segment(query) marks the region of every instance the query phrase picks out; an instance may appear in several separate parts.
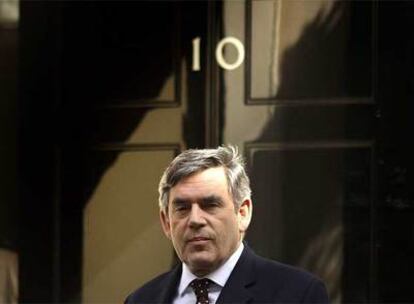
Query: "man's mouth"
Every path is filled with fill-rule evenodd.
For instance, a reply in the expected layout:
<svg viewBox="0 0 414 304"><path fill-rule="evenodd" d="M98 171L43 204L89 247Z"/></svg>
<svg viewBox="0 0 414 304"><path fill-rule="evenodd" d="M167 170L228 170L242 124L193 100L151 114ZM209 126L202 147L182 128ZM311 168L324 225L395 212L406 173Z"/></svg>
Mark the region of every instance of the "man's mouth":
<svg viewBox="0 0 414 304"><path fill-rule="evenodd" d="M196 243L203 242L211 240L210 239L206 237L195 237L188 240L189 243Z"/></svg>

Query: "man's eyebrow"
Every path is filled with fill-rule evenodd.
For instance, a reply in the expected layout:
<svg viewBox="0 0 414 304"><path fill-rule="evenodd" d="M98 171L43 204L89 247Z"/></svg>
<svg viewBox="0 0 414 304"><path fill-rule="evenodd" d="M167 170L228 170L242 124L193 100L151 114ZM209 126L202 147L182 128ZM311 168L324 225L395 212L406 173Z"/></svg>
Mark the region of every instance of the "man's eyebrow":
<svg viewBox="0 0 414 304"><path fill-rule="evenodd" d="M223 203L223 199L219 196L215 195L208 195L210 196L203 197L200 201L204 204L214 203L218 203L222 204Z"/></svg>
<svg viewBox="0 0 414 304"><path fill-rule="evenodd" d="M187 200L182 198L176 197L178 198L174 198L172 201L172 205L182 205L187 203Z"/></svg>
<svg viewBox="0 0 414 304"><path fill-rule="evenodd" d="M199 199L200 203L204 204L217 203L221 204L223 203L223 199L219 196L215 195L208 195L210 196L206 196ZM174 206L187 204L189 203L187 199L178 197L177 197L172 200L171 204Z"/></svg>

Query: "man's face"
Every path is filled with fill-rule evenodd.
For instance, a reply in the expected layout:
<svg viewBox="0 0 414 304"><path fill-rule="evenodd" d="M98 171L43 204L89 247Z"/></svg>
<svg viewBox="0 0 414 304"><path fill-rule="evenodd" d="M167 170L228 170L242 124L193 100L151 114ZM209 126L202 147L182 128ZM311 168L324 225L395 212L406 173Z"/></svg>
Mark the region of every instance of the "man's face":
<svg viewBox="0 0 414 304"><path fill-rule="evenodd" d="M168 238L172 240L173 245L179 257L196 276L203 276L217 269L237 248L250 222L251 210L251 201L246 199L236 211L232 198L229 193L224 168L216 167L199 172L183 179L171 189L169 196L168 209L160 211L160 216L163 229Z"/></svg>

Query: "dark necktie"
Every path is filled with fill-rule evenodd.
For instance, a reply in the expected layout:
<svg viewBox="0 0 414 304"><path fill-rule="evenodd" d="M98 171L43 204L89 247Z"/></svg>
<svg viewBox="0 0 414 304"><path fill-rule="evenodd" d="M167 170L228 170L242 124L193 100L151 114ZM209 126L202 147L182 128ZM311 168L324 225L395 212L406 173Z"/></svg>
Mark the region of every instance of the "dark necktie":
<svg viewBox="0 0 414 304"><path fill-rule="evenodd" d="M190 285L194 291L197 299L197 304L209 304L208 293L208 288L211 282L209 279L203 278L205 279L196 279L191 282Z"/></svg>

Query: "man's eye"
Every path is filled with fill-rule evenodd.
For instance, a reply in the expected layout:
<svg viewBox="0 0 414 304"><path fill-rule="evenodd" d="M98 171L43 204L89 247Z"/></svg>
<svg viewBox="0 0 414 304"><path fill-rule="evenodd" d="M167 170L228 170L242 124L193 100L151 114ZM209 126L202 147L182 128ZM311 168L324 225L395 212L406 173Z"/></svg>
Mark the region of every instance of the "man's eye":
<svg viewBox="0 0 414 304"><path fill-rule="evenodd" d="M219 203L214 201L210 201L212 202L206 202L204 205L205 208L214 208L219 206Z"/></svg>
<svg viewBox="0 0 414 304"><path fill-rule="evenodd" d="M177 211L184 211L188 209L188 207L184 205L179 205L174 208L176 212Z"/></svg>

